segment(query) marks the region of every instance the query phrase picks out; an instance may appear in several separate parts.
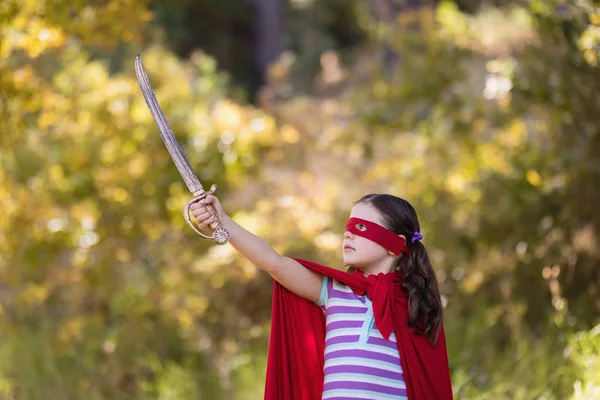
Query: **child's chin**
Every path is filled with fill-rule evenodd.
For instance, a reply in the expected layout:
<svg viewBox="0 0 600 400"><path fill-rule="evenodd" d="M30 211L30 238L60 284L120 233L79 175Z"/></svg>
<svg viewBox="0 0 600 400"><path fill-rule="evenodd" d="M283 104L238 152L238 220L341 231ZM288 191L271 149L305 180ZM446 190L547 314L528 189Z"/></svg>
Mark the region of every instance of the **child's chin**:
<svg viewBox="0 0 600 400"><path fill-rule="evenodd" d="M345 264L347 267L357 269L362 270L362 266L352 262L345 262Z"/></svg>
<svg viewBox="0 0 600 400"><path fill-rule="evenodd" d="M352 268L358 269L362 269L363 267L357 258L352 254L347 254L343 256L344 265L345 265Z"/></svg>

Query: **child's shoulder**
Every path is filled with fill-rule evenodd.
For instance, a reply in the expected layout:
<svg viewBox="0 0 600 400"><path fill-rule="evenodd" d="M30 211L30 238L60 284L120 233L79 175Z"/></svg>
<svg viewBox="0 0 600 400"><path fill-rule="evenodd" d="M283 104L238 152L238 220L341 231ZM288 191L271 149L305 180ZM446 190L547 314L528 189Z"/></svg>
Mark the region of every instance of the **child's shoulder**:
<svg viewBox="0 0 600 400"><path fill-rule="evenodd" d="M351 293L353 292L351 288L345 284L331 277L323 276L322 286L323 290L325 290L328 292L334 291Z"/></svg>

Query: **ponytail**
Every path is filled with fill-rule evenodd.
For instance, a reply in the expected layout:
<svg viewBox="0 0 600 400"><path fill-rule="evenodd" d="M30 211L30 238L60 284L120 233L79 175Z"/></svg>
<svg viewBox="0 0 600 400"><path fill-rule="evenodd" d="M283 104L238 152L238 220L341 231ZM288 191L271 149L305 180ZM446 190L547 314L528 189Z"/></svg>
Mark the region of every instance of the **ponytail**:
<svg viewBox="0 0 600 400"><path fill-rule="evenodd" d="M436 345L438 336L442 325L442 305L436 276L432 266L425 246L418 240L408 245L411 250L411 255L403 254L398 260L395 269L400 271L404 275L402 286L403 291L407 294L409 315L408 326L417 333L428 335L431 343Z"/></svg>

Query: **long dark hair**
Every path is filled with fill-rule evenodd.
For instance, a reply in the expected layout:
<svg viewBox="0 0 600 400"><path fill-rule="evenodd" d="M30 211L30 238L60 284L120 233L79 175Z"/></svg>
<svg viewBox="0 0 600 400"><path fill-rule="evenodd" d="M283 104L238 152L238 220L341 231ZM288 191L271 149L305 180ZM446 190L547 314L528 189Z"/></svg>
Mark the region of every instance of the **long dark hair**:
<svg viewBox="0 0 600 400"><path fill-rule="evenodd" d="M411 241L415 232L420 232L420 227L416 212L409 202L401 198L387 194L369 194L362 197L356 204L361 203L369 204L377 209L381 214L385 227L395 233L404 235L407 240L406 244L411 251L410 255L403 254L399 256L394 269L399 270L404 276L402 287L408 298L409 319L407 325L417 333L428 335L431 342L435 345L442 325L442 306L437 279L425 247L420 240Z"/></svg>

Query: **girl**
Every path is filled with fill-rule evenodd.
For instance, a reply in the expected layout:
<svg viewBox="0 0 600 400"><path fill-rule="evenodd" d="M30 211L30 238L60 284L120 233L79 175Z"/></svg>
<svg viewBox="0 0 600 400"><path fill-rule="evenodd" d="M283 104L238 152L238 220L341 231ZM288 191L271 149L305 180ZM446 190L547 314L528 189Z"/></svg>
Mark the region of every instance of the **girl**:
<svg viewBox="0 0 600 400"><path fill-rule="evenodd" d="M369 194L360 199L352 208L343 241L343 260L349 271L344 272L306 261L282 256L261 239L243 228L225 214L218 199L210 195L190 208L200 228L205 229L216 221L203 204L212 203L222 226L229 231L231 244L255 265L269 273L275 280L265 399L271 400L294 399L310 400L325 399L376 399L441 400L452 399L452 394L442 317L442 307L435 274L424 246L415 209L405 200L388 194Z"/></svg>

